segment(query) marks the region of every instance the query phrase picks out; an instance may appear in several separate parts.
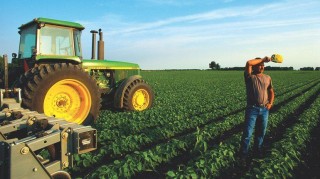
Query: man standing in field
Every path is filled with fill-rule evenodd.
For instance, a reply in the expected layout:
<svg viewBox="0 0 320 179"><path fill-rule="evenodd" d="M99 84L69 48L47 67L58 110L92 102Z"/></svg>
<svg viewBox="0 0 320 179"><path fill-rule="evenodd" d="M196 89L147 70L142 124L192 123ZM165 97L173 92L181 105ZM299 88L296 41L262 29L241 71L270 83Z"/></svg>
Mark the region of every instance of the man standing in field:
<svg viewBox="0 0 320 179"><path fill-rule="evenodd" d="M273 105L274 99L274 92L271 77L265 74L263 74L264 70L264 63L271 61L271 57L264 57L263 59L259 58L248 60L246 64L244 75L246 87L247 101L247 105L245 113L245 121L243 133L241 141L240 151L241 159L245 162L248 155L251 137L255 129L254 147L253 150L257 155L261 155L261 149L266 131L267 124L268 120L269 111Z"/></svg>

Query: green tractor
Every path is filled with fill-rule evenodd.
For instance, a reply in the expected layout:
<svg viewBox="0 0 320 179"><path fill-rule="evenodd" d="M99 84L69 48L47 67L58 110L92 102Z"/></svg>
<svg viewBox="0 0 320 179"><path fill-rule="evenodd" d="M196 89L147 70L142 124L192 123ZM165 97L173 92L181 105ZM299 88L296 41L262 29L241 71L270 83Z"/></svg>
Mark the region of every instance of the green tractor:
<svg viewBox="0 0 320 179"><path fill-rule="evenodd" d="M140 111L148 109L152 106L154 99L154 95L150 86L144 81L140 75L140 69L137 64L131 63L104 60L104 44L101 30L97 31L92 30L92 59L83 59L82 55L81 40L81 33L84 28L81 24L77 23L45 18L36 18L30 22L19 27L20 40L19 51L18 55L14 53L12 55L12 63L19 64L19 69L23 72L15 86L21 88L22 92L22 106L57 118L62 118L70 122L74 122L80 124L89 124L93 122L97 119L101 105L101 102L106 105L111 104L114 108L132 111ZM95 59L96 47L96 34L99 33L98 50L98 59Z"/></svg>

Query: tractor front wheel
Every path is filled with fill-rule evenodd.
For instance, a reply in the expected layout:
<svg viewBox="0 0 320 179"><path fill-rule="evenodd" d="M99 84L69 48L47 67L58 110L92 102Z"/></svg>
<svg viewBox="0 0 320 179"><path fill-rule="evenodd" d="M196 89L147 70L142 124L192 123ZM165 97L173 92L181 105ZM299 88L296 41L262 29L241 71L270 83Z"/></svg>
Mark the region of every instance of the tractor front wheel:
<svg viewBox="0 0 320 179"><path fill-rule="evenodd" d="M26 107L39 112L44 113L49 116L53 116L57 118L62 118L70 122L74 122L80 124L89 124L97 119L100 106L100 93L96 81L93 79L77 65L62 63L53 65L47 64L38 66L29 71L23 76L20 79L22 90L23 103Z"/></svg>
<svg viewBox="0 0 320 179"><path fill-rule="evenodd" d="M142 111L151 107L153 103L154 97L154 96L153 92L151 88L144 80L140 79L136 79L127 87L124 93L123 104L123 106L125 110L136 111Z"/></svg>

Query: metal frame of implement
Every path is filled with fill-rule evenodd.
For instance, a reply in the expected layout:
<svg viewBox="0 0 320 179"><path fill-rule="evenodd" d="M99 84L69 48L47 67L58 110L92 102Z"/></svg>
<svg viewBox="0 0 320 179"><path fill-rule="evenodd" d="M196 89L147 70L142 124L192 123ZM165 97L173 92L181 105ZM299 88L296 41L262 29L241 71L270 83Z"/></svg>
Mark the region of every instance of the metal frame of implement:
<svg viewBox="0 0 320 179"><path fill-rule="evenodd" d="M73 154L81 154L97 149L97 134L96 130L90 126L84 126L41 114L35 111L31 111L20 107L21 97L19 89L11 90L0 89L1 98L0 125L0 178L6 179L9 178L54 178L55 173L56 174L71 176L62 170L73 165ZM43 149L49 150L50 159L45 159L37 153ZM13 92L18 93L17 99L11 98L4 98L8 92Z"/></svg>

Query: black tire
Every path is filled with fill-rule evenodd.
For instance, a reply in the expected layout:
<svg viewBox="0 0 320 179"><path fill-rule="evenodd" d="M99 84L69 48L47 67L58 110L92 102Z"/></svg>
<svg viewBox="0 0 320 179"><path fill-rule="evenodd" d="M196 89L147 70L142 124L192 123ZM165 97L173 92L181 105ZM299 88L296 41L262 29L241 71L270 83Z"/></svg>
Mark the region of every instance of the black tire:
<svg viewBox="0 0 320 179"><path fill-rule="evenodd" d="M132 111L140 111L151 108L153 104L154 100L154 94L151 88L143 79L140 78L135 80L125 89L123 100L123 107L125 110ZM142 99L143 100L139 100L138 98Z"/></svg>
<svg viewBox="0 0 320 179"><path fill-rule="evenodd" d="M90 124L96 120L98 116L100 107L100 92L98 87L96 81L92 78L77 65L75 65L64 63L58 63L54 64L43 64L28 71L20 77L19 83L22 90L22 105L32 110L38 111L40 113L44 113L49 116L53 116L59 118L63 118L68 121L86 125Z"/></svg>
<svg viewBox="0 0 320 179"><path fill-rule="evenodd" d="M68 172L61 170L59 171L57 171L52 174L51 175L52 178L55 179L71 179L71 176Z"/></svg>

